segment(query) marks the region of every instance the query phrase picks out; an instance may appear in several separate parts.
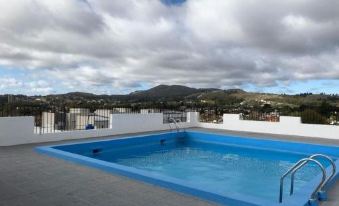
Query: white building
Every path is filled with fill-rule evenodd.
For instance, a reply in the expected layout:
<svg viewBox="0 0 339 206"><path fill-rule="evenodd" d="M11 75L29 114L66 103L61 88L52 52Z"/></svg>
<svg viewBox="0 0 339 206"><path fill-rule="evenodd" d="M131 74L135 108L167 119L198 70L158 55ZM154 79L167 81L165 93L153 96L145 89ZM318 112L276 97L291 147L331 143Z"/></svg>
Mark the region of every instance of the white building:
<svg viewBox="0 0 339 206"><path fill-rule="evenodd" d="M159 112L159 110L155 109L140 109L140 113L142 114L155 113Z"/></svg>
<svg viewBox="0 0 339 206"><path fill-rule="evenodd" d="M113 113L131 113L132 112L131 108L113 108Z"/></svg>

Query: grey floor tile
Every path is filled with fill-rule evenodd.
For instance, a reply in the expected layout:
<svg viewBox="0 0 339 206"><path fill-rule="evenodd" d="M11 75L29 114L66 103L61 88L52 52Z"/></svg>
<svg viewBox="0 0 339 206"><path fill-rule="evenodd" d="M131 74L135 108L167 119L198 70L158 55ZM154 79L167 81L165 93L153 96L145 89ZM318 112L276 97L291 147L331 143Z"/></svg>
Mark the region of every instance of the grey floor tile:
<svg viewBox="0 0 339 206"><path fill-rule="evenodd" d="M6 201L0 201L0 205L3 206L38 206L39 204L37 199L36 199L32 196L17 196L17 197L5 200Z"/></svg>

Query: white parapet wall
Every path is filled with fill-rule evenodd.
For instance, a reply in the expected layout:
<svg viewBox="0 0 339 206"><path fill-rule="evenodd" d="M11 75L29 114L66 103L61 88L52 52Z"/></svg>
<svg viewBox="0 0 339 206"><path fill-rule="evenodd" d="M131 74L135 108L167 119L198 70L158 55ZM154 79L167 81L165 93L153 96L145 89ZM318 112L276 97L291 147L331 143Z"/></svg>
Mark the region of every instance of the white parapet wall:
<svg viewBox="0 0 339 206"><path fill-rule="evenodd" d="M240 120L239 115L237 114L223 114L223 124L203 123L199 123L198 127L229 130L238 131L253 132L260 133L277 134L297 136L314 137L330 139L339 139L339 126L331 125L307 124L301 123L300 117L280 116L280 122L255 121L251 120Z"/></svg>
<svg viewBox="0 0 339 206"><path fill-rule="evenodd" d="M147 114L111 114L110 119L110 128L104 129L70 131L41 134L34 134L34 117L8 117L0 118L0 146L7 146L31 143L47 142L65 140L78 139L94 137L100 137L131 133L166 130L170 129L169 124L163 124L163 115L160 113L151 113ZM280 122L273 122L240 120L238 114L224 114L222 124L206 123L199 122L199 114L195 112L189 112L187 115L187 122L181 123L179 127L184 128L197 127L238 131L287 135L298 136L314 137L330 139L339 139L339 126L307 124L302 124L299 117L288 117L284 116L280 117Z"/></svg>
<svg viewBox="0 0 339 206"><path fill-rule="evenodd" d="M0 146L7 146L24 144L56 141L78 139L94 137L101 137L121 134L142 132L166 130L170 129L169 124L163 124L163 117L162 113L151 113L149 114L111 114L110 119L110 128L106 129L84 130L77 130L52 133L38 134L34 134L34 117L8 117L0 118ZM183 128L196 127L198 123L198 113L194 112L189 112L187 115L187 122L180 123L180 127Z"/></svg>
<svg viewBox="0 0 339 206"><path fill-rule="evenodd" d="M15 145L30 142L34 133L34 118L32 117L1 117L0 120L0 146Z"/></svg>
<svg viewBox="0 0 339 206"><path fill-rule="evenodd" d="M169 124L163 124L163 113L142 113L140 114L112 114L112 128L117 134L132 133L151 131L162 130L166 130L170 129ZM187 117L187 122L180 123L180 127L184 128L193 127L197 126L197 119L198 113L191 112L187 114L188 118ZM171 126L174 128L174 125Z"/></svg>

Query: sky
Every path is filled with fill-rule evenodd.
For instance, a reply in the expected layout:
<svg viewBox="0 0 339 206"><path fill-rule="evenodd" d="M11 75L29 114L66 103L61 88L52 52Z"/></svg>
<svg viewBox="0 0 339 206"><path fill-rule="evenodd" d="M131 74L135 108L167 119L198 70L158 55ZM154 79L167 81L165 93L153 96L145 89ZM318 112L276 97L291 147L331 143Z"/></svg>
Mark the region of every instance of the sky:
<svg viewBox="0 0 339 206"><path fill-rule="evenodd" d="M219 88L223 89L240 88L249 91L293 94L306 92L321 93L339 93L339 0L226 0L60 0L0 0L0 94L51 94L78 91L102 94L125 94L136 90L147 89L160 84L176 84L199 88Z"/></svg>

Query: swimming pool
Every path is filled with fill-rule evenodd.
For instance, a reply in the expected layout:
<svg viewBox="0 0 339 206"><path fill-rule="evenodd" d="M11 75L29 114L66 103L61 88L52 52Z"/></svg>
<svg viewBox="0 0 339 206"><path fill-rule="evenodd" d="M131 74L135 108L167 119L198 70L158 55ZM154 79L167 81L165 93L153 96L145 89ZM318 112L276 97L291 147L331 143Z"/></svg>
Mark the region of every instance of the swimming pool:
<svg viewBox="0 0 339 206"><path fill-rule="evenodd" d="M325 154L335 159L339 158L339 147L292 142L231 136L192 131L178 133L174 132L90 142L38 147L37 151L114 173L126 176L153 184L168 188L172 190L185 193L222 204L229 205L306 205L310 195L320 180L321 170L314 164L309 164L297 172L295 181L294 196L289 196L289 179L285 179L285 187L283 203L278 204L279 192L279 180L282 175L299 160L315 153ZM327 166L328 173L330 173L330 167L327 161L320 161ZM338 176L338 171L332 182L333 184ZM335 163L339 166L339 159Z"/></svg>

